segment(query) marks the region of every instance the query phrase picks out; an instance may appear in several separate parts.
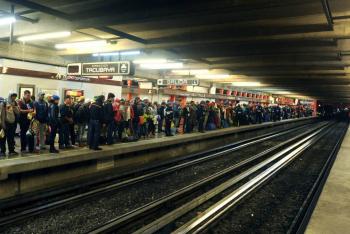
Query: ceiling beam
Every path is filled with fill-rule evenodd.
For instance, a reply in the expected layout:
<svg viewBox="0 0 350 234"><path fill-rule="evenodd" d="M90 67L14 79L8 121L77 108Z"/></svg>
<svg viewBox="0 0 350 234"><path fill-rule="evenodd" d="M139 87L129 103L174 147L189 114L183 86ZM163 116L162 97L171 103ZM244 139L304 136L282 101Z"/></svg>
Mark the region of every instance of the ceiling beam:
<svg viewBox="0 0 350 234"><path fill-rule="evenodd" d="M73 22L74 18L74 17L70 15L43 5L33 2L25 0L6 0L6 1L20 5L21 5L30 9L42 12L65 20ZM146 44L146 41L142 39L124 32L106 27L104 26L99 28L100 31L104 31L113 35L114 35L134 41L141 43Z"/></svg>

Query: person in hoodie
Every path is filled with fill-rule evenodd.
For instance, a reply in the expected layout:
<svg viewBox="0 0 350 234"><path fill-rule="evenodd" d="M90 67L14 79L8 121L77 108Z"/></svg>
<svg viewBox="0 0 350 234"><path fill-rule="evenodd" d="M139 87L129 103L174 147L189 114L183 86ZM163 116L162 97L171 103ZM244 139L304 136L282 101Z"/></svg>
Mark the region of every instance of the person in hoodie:
<svg viewBox="0 0 350 234"><path fill-rule="evenodd" d="M49 107L47 102L44 100L45 96L45 93L41 92L39 92L38 96L38 100L34 102L34 107L35 117L39 122L38 127L38 131L35 136L34 142L37 143L39 142L40 150L44 150L46 149L45 144L45 135L48 119L48 111Z"/></svg>
<svg viewBox="0 0 350 234"><path fill-rule="evenodd" d="M113 134L115 129L114 114L113 105L113 101L115 97L116 96L112 93L108 93L106 102L105 103L103 106L104 122L106 124L107 130L107 143L108 145L112 145L114 142L113 138Z"/></svg>
<svg viewBox="0 0 350 234"><path fill-rule="evenodd" d="M85 134L85 130L87 125L89 121L89 107L91 103L91 101L87 99L85 103L85 99L83 96L79 98L78 103L73 107L75 108L74 115L74 120L77 125L77 141L79 145L79 147L83 147L83 138Z"/></svg>
<svg viewBox="0 0 350 234"><path fill-rule="evenodd" d="M89 148L93 150L101 150L103 149L99 147L99 141L101 129L101 125L102 125L104 118L103 114L103 109L104 95L103 97L102 95L97 97L95 102L93 102L90 106L90 113L89 128L89 132L88 134L89 138L88 143L89 141Z"/></svg>
<svg viewBox="0 0 350 234"><path fill-rule="evenodd" d="M60 99L60 97L56 95L53 95L51 99L51 103L49 107L48 116L48 122L51 130L50 133L49 141L50 143L50 153L59 153L59 152L55 147L55 140L57 132L61 125L60 118L60 112L58 104Z"/></svg>

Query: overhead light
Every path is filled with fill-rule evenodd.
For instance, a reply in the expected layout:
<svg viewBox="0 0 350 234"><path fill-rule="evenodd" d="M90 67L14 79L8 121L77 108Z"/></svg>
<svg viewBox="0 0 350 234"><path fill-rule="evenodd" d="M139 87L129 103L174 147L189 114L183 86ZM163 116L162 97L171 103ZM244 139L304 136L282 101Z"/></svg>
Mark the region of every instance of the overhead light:
<svg viewBox="0 0 350 234"><path fill-rule="evenodd" d="M16 18L13 16L8 17L0 18L0 25L8 25L13 23L16 22Z"/></svg>
<svg viewBox="0 0 350 234"><path fill-rule="evenodd" d="M288 95L293 94L291 92L287 91L272 91L272 93L277 94L284 95Z"/></svg>
<svg viewBox="0 0 350 234"><path fill-rule="evenodd" d="M120 51L114 52L98 53L94 53L93 55L94 57L103 56L112 56L129 55L138 55L142 52L138 50L136 51Z"/></svg>
<svg viewBox="0 0 350 234"><path fill-rule="evenodd" d="M228 74L200 74L195 76L200 79L222 79L229 78L232 76Z"/></svg>
<svg viewBox="0 0 350 234"><path fill-rule="evenodd" d="M140 67L146 69L172 69L181 68L183 67L183 63L147 63L143 64L140 64Z"/></svg>
<svg viewBox="0 0 350 234"><path fill-rule="evenodd" d="M138 64L154 64L167 63L167 59L137 59L139 60L134 60L133 63Z"/></svg>
<svg viewBox="0 0 350 234"><path fill-rule="evenodd" d="M120 55L137 55L141 54L141 51L137 50L138 51L134 50L136 51L122 51L121 50Z"/></svg>
<svg viewBox="0 0 350 234"><path fill-rule="evenodd" d="M23 36L18 37L17 41L27 42L25 41L43 40L47 39L58 38L67 37L71 35L71 32L67 31L63 31L61 32L55 32L49 33L35 34L31 35Z"/></svg>
<svg viewBox="0 0 350 234"><path fill-rule="evenodd" d="M208 74L209 72L209 70L207 69L194 69L192 70L172 70L171 72L178 75L193 75Z"/></svg>
<svg viewBox="0 0 350 234"><path fill-rule="evenodd" d="M252 87L261 86L261 83L259 82L232 82L233 87L234 86L247 87Z"/></svg>
<svg viewBox="0 0 350 234"><path fill-rule="evenodd" d="M105 40L94 40L96 41L91 41L75 42L69 43L57 44L56 43L55 48L60 49L75 49L88 48L99 47L107 45L107 41Z"/></svg>

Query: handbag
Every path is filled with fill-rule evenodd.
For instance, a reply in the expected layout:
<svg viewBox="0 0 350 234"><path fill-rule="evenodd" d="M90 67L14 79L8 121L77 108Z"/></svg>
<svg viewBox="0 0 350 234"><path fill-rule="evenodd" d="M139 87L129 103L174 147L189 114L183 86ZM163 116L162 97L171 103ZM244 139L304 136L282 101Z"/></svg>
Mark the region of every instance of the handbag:
<svg viewBox="0 0 350 234"><path fill-rule="evenodd" d="M6 138L5 137L5 133L4 129L1 129L0 132L0 139Z"/></svg>

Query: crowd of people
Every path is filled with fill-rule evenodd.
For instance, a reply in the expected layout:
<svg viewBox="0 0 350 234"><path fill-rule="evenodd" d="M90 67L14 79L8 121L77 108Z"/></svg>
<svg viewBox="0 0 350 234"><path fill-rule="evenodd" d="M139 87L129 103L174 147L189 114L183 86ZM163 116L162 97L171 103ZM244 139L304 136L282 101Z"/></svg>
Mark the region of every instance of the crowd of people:
<svg viewBox="0 0 350 234"><path fill-rule="evenodd" d="M100 95L91 100L80 97L75 103L70 95L61 100L56 94L46 98L44 93L39 93L36 99L31 95L30 91L26 90L20 99L16 93L10 93L7 99L0 98L0 157L6 156L6 144L10 156L19 154L15 151L15 138L17 125L20 129L20 141L21 153L32 152L39 152L46 149L48 144L50 153L59 153L59 149L65 149L88 146L92 150L102 150L99 145L104 144L111 145L118 142L136 141L141 138L153 137L158 133L164 132L166 136L172 136L179 133L190 133L194 131L203 132L215 129L273 121L278 121L285 119L303 117L312 115L312 111L302 106L288 106L253 104L244 104L229 102L217 103L209 101L202 101L198 103L192 101L182 105L178 102L170 102L152 103L147 99L142 100L137 97L132 101L116 98L112 92L106 96ZM58 150L55 145L57 133L58 137Z"/></svg>

